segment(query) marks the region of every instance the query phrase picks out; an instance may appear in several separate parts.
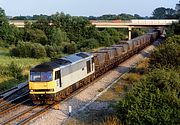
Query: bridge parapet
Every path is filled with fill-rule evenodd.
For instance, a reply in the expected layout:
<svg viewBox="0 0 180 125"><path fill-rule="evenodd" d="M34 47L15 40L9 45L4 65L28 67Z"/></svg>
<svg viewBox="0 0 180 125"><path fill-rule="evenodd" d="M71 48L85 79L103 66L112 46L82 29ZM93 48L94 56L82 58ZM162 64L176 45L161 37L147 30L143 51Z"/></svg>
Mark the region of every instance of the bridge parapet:
<svg viewBox="0 0 180 125"><path fill-rule="evenodd" d="M158 19L154 20L153 19L145 20L134 20L136 19L132 20L131 19L132 25L170 25L174 22L178 22L178 20L172 19L174 20L167 19L169 20L165 19L167 20L156 20Z"/></svg>
<svg viewBox="0 0 180 125"><path fill-rule="evenodd" d="M107 27L105 26L110 27L112 26L113 27L117 26L117 28L120 26L128 26L126 27L131 26L168 26L172 24L174 22L178 22L178 20L172 19L173 20L168 19L164 20L150 19L145 20L141 19L135 19L131 20L125 20L127 21L121 20L109 20L111 21L107 20L94 20L90 22L97 27L103 27L101 26Z"/></svg>
<svg viewBox="0 0 180 125"><path fill-rule="evenodd" d="M90 22L97 27L101 27L105 28L106 27L123 28L123 27L126 28L130 26L157 26L168 26L172 24L174 22L178 22L178 20L172 19L161 20L149 19L146 20L142 19L135 19L131 20L91 20ZM24 27L24 20L9 20L9 23L12 24L13 24L18 27ZM28 20L30 22L32 22L30 23L37 21L35 20Z"/></svg>

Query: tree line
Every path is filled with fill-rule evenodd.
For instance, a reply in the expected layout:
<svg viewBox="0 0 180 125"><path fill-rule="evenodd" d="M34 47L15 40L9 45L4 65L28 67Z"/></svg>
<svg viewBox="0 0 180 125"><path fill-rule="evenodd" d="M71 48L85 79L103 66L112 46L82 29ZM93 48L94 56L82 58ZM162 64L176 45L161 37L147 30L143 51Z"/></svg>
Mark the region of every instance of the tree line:
<svg viewBox="0 0 180 125"><path fill-rule="evenodd" d="M90 23L90 22L87 18L79 16L72 16L68 14L64 14L63 12L59 13L58 12L50 16L41 15L37 16L37 21L32 23L25 20L25 24L24 28L18 28L13 25L9 25L4 10L0 8L0 24L1 22L0 31L0 46L5 47L10 47L11 51L10 52L11 56L26 57L38 58L43 57L47 57L47 56L51 58L56 57L60 57L61 55L74 53L80 51L89 51L94 48L97 48L103 46L109 46L113 44L117 44L121 40L127 39L127 29L116 29L110 28L98 29ZM141 30L134 30L134 37L141 34L145 31ZM124 17L129 16L124 14Z"/></svg>

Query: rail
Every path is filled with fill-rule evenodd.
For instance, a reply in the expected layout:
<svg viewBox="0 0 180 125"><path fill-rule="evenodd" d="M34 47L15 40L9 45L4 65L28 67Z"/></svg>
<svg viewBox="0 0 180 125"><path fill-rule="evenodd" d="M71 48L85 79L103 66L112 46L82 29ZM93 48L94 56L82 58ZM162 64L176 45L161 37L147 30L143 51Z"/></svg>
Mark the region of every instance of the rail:
<svg viewBox="0 0 180 125"><path fill-rule="evenodd" d="M9 101L3 101L5 102L1 104L0 107L0 111L2 111L7 108L16 104L16 102L17 104L19 100L21 103L21 99L23 102L24 99L28 97L29 93L27 92L25 93L21 96L18 97L8 102Z"/></svg>

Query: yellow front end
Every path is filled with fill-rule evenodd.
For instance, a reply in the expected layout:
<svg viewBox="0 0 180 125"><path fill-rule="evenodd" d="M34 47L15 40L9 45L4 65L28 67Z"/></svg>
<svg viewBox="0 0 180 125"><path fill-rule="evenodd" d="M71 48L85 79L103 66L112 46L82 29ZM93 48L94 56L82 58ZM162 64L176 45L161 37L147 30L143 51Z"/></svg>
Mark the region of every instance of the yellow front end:
<svg viewBox="0 0 180 125"><path fill-rule="evenodd" d="M56 93L56 85L55 81L51 81L47 82L29 82L29 86L30 94L52 94Z"/></svg>

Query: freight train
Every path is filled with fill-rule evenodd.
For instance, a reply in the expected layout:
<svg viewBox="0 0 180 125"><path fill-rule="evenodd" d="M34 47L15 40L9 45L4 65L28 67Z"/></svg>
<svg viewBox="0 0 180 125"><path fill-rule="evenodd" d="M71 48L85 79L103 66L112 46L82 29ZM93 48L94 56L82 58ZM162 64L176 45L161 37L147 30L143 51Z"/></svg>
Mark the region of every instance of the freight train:
<svg viewBox="0 0 180 125"><path fill-rule="evenodd" d="M128 41L122 42L116 45L112 45L111 47L106 47L94 52L89 53L87 52L81 52L77 53L58 59L54 61L41 64L34 67L30 70L29 79L29 83L30 97L34 103L42 103L51 104L55 102L55 101L59 101L65 98L70 94L79 88L91 82L95 79L114 67L118 66L122 62L137 53L150 44L158 38L163 31L159 29L146 34Z"/></svg>

